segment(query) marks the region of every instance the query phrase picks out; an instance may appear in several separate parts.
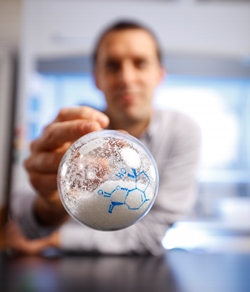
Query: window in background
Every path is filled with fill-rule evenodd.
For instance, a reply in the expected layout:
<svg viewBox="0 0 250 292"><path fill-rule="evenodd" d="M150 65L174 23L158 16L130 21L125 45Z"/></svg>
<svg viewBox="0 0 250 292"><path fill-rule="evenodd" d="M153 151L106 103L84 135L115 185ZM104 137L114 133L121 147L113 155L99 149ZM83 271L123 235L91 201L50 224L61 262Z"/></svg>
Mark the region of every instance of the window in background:
<svg viewBox="0 0 250 292"><path fill-rule="evenodd" d="M250 196L250 83L250 79L243 78L201 77L197 77L170 75L159 89L155 101L156 107L168 107L186 113L199 123L202 133L202 145L201 162L198 180L199 180L199 195L195 213L200 217L213 217L219 215L223 200L225 198L245 197Z"/></svg>
<svg viewBox="0 0 250 292"><path fill-rule="evenodd" d="M28 139L32 140L39 136L44 126L54 119L61 108L83 105L91 106L99 110L104 110L105 106L105 100L101 92L96 89L92 75L88 73L76 74L40 74L38 73L33 76L32 93L28 100L28 108L27 110L28 114L27 118L28 122Z"/></svg>
<svg viewBox="0 0 250 292"><path fill-rule="evenodd" d="M249 152L247 148L248 133L247 126L248 116L250 112L250 80L215 78L204 78L181 76L169 76L159 89L155 101L155 105L160 108L167 107L184 112L197 121L201 128L203 137L202 167L206 169L212 168L216 170L230 169L237 170L245 169L249 163L246 158Z"/></svg>

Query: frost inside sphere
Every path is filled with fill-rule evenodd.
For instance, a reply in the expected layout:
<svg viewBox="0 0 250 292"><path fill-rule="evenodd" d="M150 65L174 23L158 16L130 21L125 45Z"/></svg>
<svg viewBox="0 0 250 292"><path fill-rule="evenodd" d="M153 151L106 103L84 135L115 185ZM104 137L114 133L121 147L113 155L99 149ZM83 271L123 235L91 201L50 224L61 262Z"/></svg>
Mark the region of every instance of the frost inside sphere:
<svg viewBox="0 0 250 292"><path fill-rule="evenodd" d="M100 230L115 230L127 227L139 220L149 211L153 204L158 190L158 171L154 160L148 149L137 139L130 135L111 130L100 130L86 135L77 140L67 151L63 157L58 170L58 189L60 197L65 208L70 215L79 222L92 228Z"/></svg>

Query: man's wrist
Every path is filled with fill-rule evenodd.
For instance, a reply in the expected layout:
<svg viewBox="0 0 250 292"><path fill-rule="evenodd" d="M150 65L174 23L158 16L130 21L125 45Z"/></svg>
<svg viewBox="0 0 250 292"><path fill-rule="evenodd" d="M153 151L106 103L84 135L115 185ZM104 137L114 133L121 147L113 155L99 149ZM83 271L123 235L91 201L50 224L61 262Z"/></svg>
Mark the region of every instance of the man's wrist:
<svg viewBox="0 0 250 292"><path fill-rule="evenodd" d="M47 202L40 197L38 196L36 200L35 199L34 207L33 212L34 210L34 215L35 219L39 225L43 226L47 226L54 227L59 226L67 220L69 216L61 203L54 204L50 203Z"/></svg>
<svg viewBox="0 0 250 292"><path fill-rule="evenodd" d="M59 232L57 231L53 233L49 236L49 240L50 246L51 246L55 248L59 248L60 246L60 241Z"/></svg>

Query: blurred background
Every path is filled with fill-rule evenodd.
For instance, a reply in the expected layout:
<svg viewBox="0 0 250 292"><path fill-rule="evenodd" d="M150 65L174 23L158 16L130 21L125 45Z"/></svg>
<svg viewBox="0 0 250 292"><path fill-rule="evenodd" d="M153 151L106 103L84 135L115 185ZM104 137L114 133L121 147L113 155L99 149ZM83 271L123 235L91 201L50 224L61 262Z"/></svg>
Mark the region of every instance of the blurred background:
<svg viewBox="0 0 250 292"><path fill-rule="evenodd" d="M95 88L91 73L90 55L96 37L104 27L115 20L125 18L138 20L151 27L160 40L164 54L164 64L168 73L163 83L155 94L155 107L170 107L186 113L198 122L201 128L203 140L201 160L197 176L198 186L198 196L196 204L190 214L181 221L176 223L166 234L163 244L166 249L182 248L194 251L229 251L250 252L250 1L246 0L113 0L108 1L92 0L0 0L0 200L1 212L8 205L10 191L24 187L26 179L21 163L28 153L28 144L40 134L44 126L52 120L61 107L85 104L101 109L105 109L105 102L101 93Z"/></svg>

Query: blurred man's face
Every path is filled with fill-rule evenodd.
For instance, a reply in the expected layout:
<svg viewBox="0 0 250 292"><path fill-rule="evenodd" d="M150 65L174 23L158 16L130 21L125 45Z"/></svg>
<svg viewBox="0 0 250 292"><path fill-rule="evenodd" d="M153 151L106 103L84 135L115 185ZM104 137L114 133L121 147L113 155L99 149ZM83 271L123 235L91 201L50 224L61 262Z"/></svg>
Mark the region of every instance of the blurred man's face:
<svg viewBox="0 0 250 292"><path fill-rule="evenodd" d="M111 32L104 38L99 47L95 71L96 85L105 95L107 103L107 112L111 119L125 123L142 121L148 119L152 111L152 100L155 89L162 79L164 74L164 71L161 66L157 57L156 46L154 40L148 32L140 29L129 29L116 32Z"/></svg>

